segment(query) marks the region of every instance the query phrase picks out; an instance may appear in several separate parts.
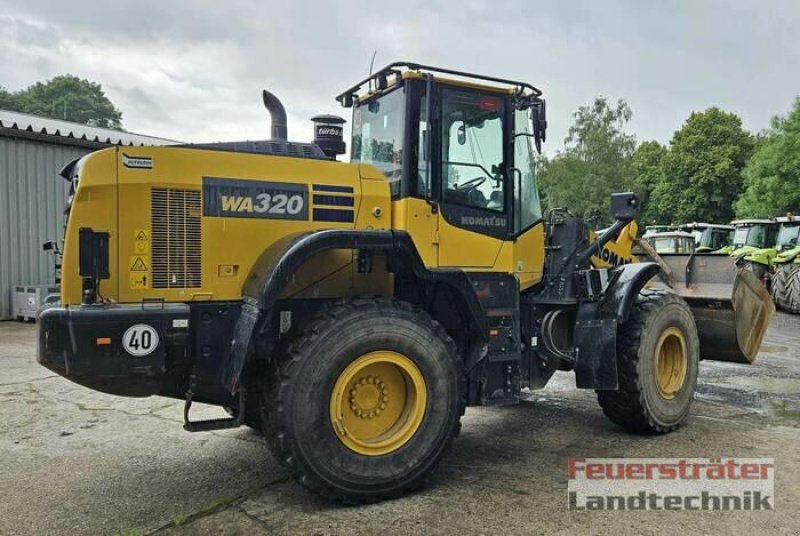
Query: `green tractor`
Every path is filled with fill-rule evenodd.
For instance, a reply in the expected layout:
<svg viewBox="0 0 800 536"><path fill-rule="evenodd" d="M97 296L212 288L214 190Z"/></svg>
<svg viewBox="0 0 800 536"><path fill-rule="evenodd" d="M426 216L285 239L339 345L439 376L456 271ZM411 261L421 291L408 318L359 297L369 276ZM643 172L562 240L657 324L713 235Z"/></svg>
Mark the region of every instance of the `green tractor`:
<svg viewBox="0 0 800 536"><path fill-rule="evenodd" d="M748 219L746 220L737 220L730 223L735 227L731 245L716 251L716 253L726 253L735 258L737 263L741 267L749 269L766 285L768 285L771 265L778 251L775 246L778 224L774 219Z"/></svg>
<svg viewBox="0 0 800 536"><path fill-rule="evenodd" d="M732 236L734 232L734 226L728 225L704 223L692 222L680 226L681 231L690 233L694 236L695 244L695 252L710 252L730 246L732 242Z"/></svg>
<svg viewBox="0 0 800 536"><path fill-rule="evenodd" d="M773 272L771 290L772 295L777 307L782 310L796 314L800 314L800 243L800 217L793 216L775 218L780 226L777 238L777 253L772 260Z"/></svg>

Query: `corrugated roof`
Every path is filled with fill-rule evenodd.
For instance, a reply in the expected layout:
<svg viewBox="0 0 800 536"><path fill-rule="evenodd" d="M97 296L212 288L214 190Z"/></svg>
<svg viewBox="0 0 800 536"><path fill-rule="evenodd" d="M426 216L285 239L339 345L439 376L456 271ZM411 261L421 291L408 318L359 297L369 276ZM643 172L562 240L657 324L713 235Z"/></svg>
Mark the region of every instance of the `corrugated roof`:
<svg viewBox="0 0 800 536"><path fill-rule="evenodd" d="M179 141L90 126L72 122L47 118L29 114L4 110L0 110L0 128L46 136L51 136L70 139L79 142L114 145L139 146L166 145L183 143Z"/></svg>

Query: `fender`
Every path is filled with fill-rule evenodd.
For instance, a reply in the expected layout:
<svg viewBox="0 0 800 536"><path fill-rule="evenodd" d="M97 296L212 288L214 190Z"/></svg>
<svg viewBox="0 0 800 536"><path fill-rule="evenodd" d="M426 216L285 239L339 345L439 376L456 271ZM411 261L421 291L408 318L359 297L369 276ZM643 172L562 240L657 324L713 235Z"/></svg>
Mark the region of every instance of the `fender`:
<svg viewBox="0 0 800 536"><path fill-rule="evenodd" d="M598 301L581 303L578 308L574 336L576 355L575 371L577 387L602 390L618 390L616 333L618 325L625 323L629 319L632 306L638 294L648 281L660 272L660 268L656 263L644 262L625 265L610 271L611 275L608 286Z"/></svg>
<svg viewBox="0 0 800 536"><path fill-rule="evenodd" d="M468 311L472 329L487 339L488 335L487 321L482 307L466 274L460 270L448 269L429 270L424 265L410 236L404 231L334 229L290 235L274 243L264 251L254 265L244 284L242 310L235 327L229 354L225 358L222 381L232 395L238 390L241 372L252 349L252 338L256 328L269 319L275 304L282 294L294 273L310 258L326 250L337 249L365 250L385 253L392 261L392 265L396 273L410 273L421 279L448 285L462 297Z"/></svg>

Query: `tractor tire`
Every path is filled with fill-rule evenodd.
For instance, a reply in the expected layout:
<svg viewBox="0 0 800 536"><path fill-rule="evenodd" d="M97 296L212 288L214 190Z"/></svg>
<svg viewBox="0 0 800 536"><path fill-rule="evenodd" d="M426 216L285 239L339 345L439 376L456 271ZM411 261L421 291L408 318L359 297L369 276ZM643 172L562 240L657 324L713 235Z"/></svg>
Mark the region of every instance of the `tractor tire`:
<svg viewBox="0 0 800 536"><path fill-rule="evenodd" d="M393 498L421 487L460 430L460 420L465 408L465 373L454 343L441 326L423 311L407 303L383 298L356 298L344 304L327 309L310 321L274 363L264 394L262 406L263 428L273 454L304 487L325 497L349 504L355 504Z"/></svg>
<svg viewBox="0 0 800 536"><path fill-rule="evenodd" d="M780 269L786 269L786 277L781 294L776 294L776 302L781 310L794 314L800 314L800 264L787 264Z"/></svg>
<svg viewBox="0 0 800 536"><path fill-rule="evenodd" d="M771 278L771 284L770 293L777 308L779 309L783 309L783 304L785 301L785 296L787 289L786 285L788 276L792 267L792 264L781 264L777 266L775 271Z"/></svg>
<svg viewBox="0 0 800 536"><path fill-rule="evenodd" d="M619 387L617 391L597 391L598 400L605 415L613 422L632 432L653 434L670 432L680 426L687 416L692 402L697 383L700 356L698 335L693 315L685 301L672 293L644 288L634 303L628 321L618 327L617 342L617 360Z"/></svg>

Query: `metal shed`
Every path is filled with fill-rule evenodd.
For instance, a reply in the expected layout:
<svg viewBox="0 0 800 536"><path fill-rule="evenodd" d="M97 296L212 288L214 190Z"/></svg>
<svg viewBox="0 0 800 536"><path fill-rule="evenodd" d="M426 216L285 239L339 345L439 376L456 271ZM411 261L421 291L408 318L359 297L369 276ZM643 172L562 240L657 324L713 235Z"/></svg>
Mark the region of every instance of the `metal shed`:
<svg viewBox="0 0 800 536"><path fill-rule="evenodd" d="M63 209L69 185L57 175L65 164L92 151L113 145L161 145L177 143L176 141L93 127L15 112L0 110L0 320L12 318L11 303L12 291L16 286L54 284L54 262L53 255L42 251L42 243L51 240L61 240L64 222Z"/></svg>

